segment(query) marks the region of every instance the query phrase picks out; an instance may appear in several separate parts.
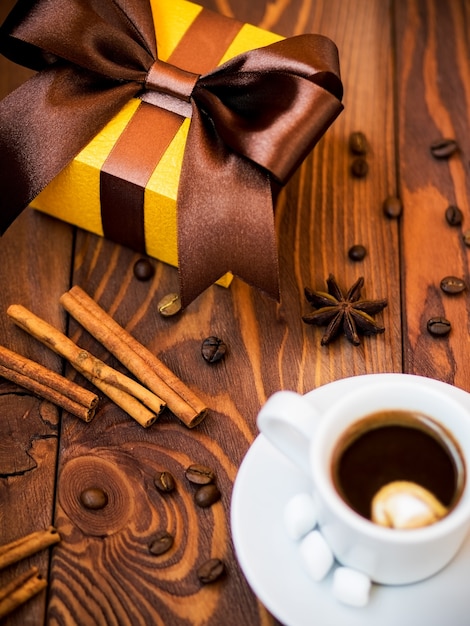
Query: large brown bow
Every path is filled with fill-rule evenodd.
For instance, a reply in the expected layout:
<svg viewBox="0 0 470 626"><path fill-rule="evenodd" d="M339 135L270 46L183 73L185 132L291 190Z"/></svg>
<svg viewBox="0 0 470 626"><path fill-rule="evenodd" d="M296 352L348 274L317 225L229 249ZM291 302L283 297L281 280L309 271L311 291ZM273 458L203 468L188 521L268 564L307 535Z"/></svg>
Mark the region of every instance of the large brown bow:
<svg viewBox="0 0 470 626"><path fill-rule="evenodd" d="M336 46L327 38L316 35L300 35L238 56L204 76L189 73L159 60L149 0L20 0L0 30L0 52L14 61L40 71L0 103L0 229L3 233L16 217L134 95L152 102L152 93L164 93L190 104L191 123L182 166L178 195L178 252L183 306L189 303L228 270L277 299L279 295L277 259L272 200L272 183L284 184L342 109L342 91Z"/></svg>

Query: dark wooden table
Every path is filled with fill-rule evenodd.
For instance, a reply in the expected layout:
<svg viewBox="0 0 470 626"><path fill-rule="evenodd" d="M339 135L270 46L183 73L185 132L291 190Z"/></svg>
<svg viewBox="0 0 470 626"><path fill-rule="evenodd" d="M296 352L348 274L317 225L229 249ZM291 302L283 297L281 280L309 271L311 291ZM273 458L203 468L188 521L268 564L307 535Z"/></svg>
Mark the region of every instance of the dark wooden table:
<svg viewBox="0 0 470 626"><path fill-rule="evenodd" d="M252 593L236 561L230 531L231 490L240 464L257 433L255 418L261 406L276 389L309 390L345 376L385 372L410 372L438 379L470 391L469 292L452 297L440 290L440 279L451 274L469 281L469 254L463 235L470 226L470 4L464 0L202 0L204 6L288 36L312 31L329 36L339 45L346 109L282 192L275 212L281 264L282 303L278 305L236 279L229 290L213 286L181 315L165 319L156 311L159 298L177 288L177 270L155 261L155 278L148 284L132 276L136 253L28 209L0 241L0 342L90 387L57 357L12 325L5 313L10 303L21 303L67 333L82 346L116 367L118 363L93 339L65 315L58 298L74 283L82 287L206 401L211 411L203 423L190 431L168 413L146 431L101 394L98 416L88 425L2 380L0 387L0 543L54 524L63 536L61 544L0 572L0 586L34 563L49 579L48 589L6 619L7 626L48 625L266 625L277 623ZM387 328L383 335L366 337L357 348L342 338L328 347L319 345L323 330L303 324L301 315L309 310L303 295L304 287L323 288L329 272L347 289L361 274L365 279L364 296L389 299L389 306L377 318ZM215 469L223 498L209 509L196 508L183 470L194 461ZM75 503L90 474L104 481L116 502L111 518L86 514ZM361 130L369 141L368 175L360 180L350 175L349 133ZM198 564L212 556L221 557L227 564L226 578L202 588L195 574ZM210 334L223 338L230 349L224 361L211 368L200 358L201 341ZM6 95L30 74L0 59L0 96ZM154 535L166 527L175 534L174 548L163 557L152 557L146 548ZM173 498L162 498L152 484L155 473L168 468L179 483ZM456 138L461 150L447 161L431 156L430 143L442 137ZM448 337L434 337L427 332L428 318L446 316L453 326ZM404 210L401 219L388 219L381 206L388 196L400 196ZM446 207L453 203L463 211L463 224L451 227L445 220ZM347 250L354 244L364 244L368 253L362 262L350 261ZM3 20L13 0L1 0L0 16Z"/></svg>

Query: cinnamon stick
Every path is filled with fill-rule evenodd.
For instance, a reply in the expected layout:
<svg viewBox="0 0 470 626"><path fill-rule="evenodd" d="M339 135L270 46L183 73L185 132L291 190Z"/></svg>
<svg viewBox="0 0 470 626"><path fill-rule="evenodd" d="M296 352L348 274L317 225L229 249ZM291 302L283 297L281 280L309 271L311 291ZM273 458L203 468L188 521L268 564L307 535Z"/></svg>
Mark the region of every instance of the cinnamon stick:
<svg viewBox="0 0 470 626"><path fill-rule="evenodd" d="M75 286L61 296L60 301L63 306L79 323L103 345L130 371L146 386L165 400L169 409L187 426L191 428L195 426L203 420L207 412L207 407L201 399L190 389L165 365L153 354L133 337L107 313L87 294L79 286Z"/></svg>
<svg viewBox="0 0 470 626"><path fill-rule="evenodd" d="M61 407L72 414L88 422L94 417L96 407L98 403L98 396L90 391L41 365L0 345L0 376L13 382L41 397Z"/></svg>
<svg viewBox="0 0 470 626"><path fill-rule="evenodd" d="M31 569L12 580L7 586L0 590L0 619L1 619L26 602L47 586L47 582L38 571L37 567L32 567Z"/></svg>
<svg viewBox="0 0 470 626"><path fill-rule="evenodd" d="M0 570L6 567L38 552L60 541L60 536L55 527L51 526L44 530L37 531L6 544L0 546Z"/></svg>
<svg viewBox="0 0 470 626"><path fill-rule="evenodd" d="M159 397L135 381L120 373L78 346L62 333L21 305L10 305L6 312L17 325L70 362L71 365L81 373L113 401L144 427L148 427L154 422L165 406L165 402Z"/></svg>

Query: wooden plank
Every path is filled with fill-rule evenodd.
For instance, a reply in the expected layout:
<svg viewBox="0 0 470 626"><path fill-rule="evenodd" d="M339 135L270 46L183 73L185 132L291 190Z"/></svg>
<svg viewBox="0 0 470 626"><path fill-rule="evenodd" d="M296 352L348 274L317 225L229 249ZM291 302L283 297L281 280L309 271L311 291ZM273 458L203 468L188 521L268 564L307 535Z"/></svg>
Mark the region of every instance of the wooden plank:
<svg viewBox="0 0 470 626"><path fill-rule="evenodd" d="M260 407L275 390L287 387L301 392L343 376L376 371L398 371L401 366L397 224L382 218L382 199L395 191L391 52L387 2L325 0L316 2L248 3L228 3L215 7L251 21L262 22L269 3L286 9L269 14L272 28L287 35L302 32L322 32L332 37L340 47L346 93L346 111L282 193L276 217L281 259L282 304L275 304L236 279L229 290L213 286L182 315L163 319L156 310L159 299L178 288L176 270L155 262L156 274L150 283L137 282L131 269L138 255L80 231L77 241L73 280L101 303L104 308L206 400L211 410L205 421L190 432L168 413L145 431L103 397L96 419L89 426L70 418L63 419L55 520L66 540L54 552L48 620L49 624L182 624L267 625L275 622L252 594L236 561L230 535L230 496L238 466L257 433L255 418ZM306 285L322 288L329 271L347 288L362 273L366 278L365 295L371 298L393 296L383 318L387 331L379 337L365 339L358 349L342 339L328 348L320 347L321 330L305 326L300 317L307 308L302 291ZM193 489L184 479L184 469L192 462L201 462L215 469L222 499L209 509L198 509L192 499ZM364 130L370 142L370 176L360 181L349 176L348 136L351 130ZM90 484L109 488L114 505L92 515L79 505L79 494ZM227 577L213 586L201 587L196 578L197 564L209 557L221 557L227 564ZM225 339L229 351L224 361L210 367L200 355L201 341L211 334ZM153 558L147 549L154 536L163 529L174 533L175 545L168 554ZM115 360L73 322L69 331L79 344L115 366ZM154 474L164 468L172 472L177 482L177 492L162 498L153 485ZM368 256L359 266L347 259L348 246L360 242L368 248Z"/></svg>
<svg viewBox="0 0 470 626"><path fill-rule="evenodd" d="M346 291L360 275L365 277L363 296L371 299L388 298L389 306L378 318L386 328L385 334L364 339L361 346L355 347L342 339L325 348L318 345L323 331L312 327L303 328L304 345L302 364L297 372L298 390L304 391L338 378L366 373L401 370L401 344L398 240L398 226L396 221L385 218L382 212L382 203L387 196L396 195L396 181L394 139L393 78L388 2L365 2L360 0L349 3L314 3L310 4L311 24L307 32L318 32L332 38L338 44L344 88L344 111L286 189L285 204L277 214L281 235L292 232L294 238L287 243L285 250L294 249L294 256L282 259L289 276L295 276L296 290L288 296L291 302L300 301L304 286L325 290L325 278L332 272ZM355 178L349 173L353 158L348 149L349 136L352 131L365 132L370 147L366 157L370 171L365 178ZM368 252L363 262L353 262L348 257L348 249L355 244L363 244ZM311 310L305 302L301 304L303 313ZM300 17L304 12L305 4L297 10ZM290 324L295 327L295 317Z"/></svg>
<svg viewBox="0 0 470 626"><path fill-rule="evenodd" d="M53 523L53 508L59 427L59 411L49 403L43 402L16 386L2 380L0 384L0 543L6 543L34 531L45 528ZM58 296L69 285L73 230L68 226L27 210L0 240L0 342L60 373L62 362L13 326L6 316L6 309L13 302L20 303L46 316L59 327L65 328L65 317L57 303ZM5 626L20 626L43 623L48 592L44 591L2 621ZM30 71L14 65L0 56L0 98L4 97L31 75ZM46 550L0 572L0 587L4 585L34 564L47 578L50 552ZM14 2L9 0L0 4L0 19L1 23Z"/></svg>
<svg viewBox="0 0 470 626"><path fill-rule="evenodd" d="M345 110L281 194L276 213L277 227L281 250L281 276L286 282L279 314L290 313L291 317L287 320L290 332L298 325L299 315L312 309L302 300L304 286L325 290L325 279L332 271L345 290L362 274L365 278L364 295L369 298L388 297L389 305L382 318L387 331L384 336L364 340L362 347L354 348L341 341L326 348L319 348L322 329L302 328L307 355L292 346L292 354L302 355L302 365L295 371L294 386L302 391L343 376L382 371L401 371L401 334L399 244L398 222L384 218L381 207L386 197L397 195L393 61L389 4L355 0L351 3L280 1L258 4L251 14L260 24L286 36L309 32L319 33L331 37L339 48L345 96ZM348 149L349 134L358 130L365 132L369 143L369 175L363 179L352 178L349 171L353 158ZM250 22L250 4L217 0L210 0L205 6ZM352 262L347 255L350 246L359 243L365 245L368 253L363 263ZM261 325L263 313L255 313ZM260 5L264 12L259 17Z"/></svg>
<svg viewBox="0 0 470 626"><path fill-rule="evenodd" d="M404 205L403 228L402 232L404 299L406 305L404 366L407 371L436 378L470 390L470 366L467 355L470 345L468 292L455 296L446 295L440 288L440 280L449 274L462 278L469 284L469 248L464 245L462 233L470 227L470 190L468 138L470 130L470 53L468 34L468 4L464 1L415 0L395 3L397 74L399 123L399 154L401 193ZM444 137L456 138L461 150L448 160L434 159L430 152L431 142ZM451 335L444 337L432 337L427 330L427 320L442 315L452 323ZM448 205L456 205L463 211L463 225L450 227L444 216Z"/></svg>

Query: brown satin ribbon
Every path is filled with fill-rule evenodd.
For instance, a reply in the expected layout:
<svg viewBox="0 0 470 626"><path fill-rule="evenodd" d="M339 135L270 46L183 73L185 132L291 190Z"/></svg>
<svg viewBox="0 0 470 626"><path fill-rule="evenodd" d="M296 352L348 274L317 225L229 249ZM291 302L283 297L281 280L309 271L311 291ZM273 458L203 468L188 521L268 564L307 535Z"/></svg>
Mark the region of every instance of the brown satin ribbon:
<svg viewBox="0 0 470 626"><path fill-rule="evenodd" d="M144 244L142 209L144 188L160 157L154 150L154 140L164 152L184 116L191 116L178 193L178 256L182 301L185 306L214 281L230 270L251 284L278 298L277 258L271 194L272 184L284 184L341 111L342 88L336 46L327 38L317 35L300 35L240 55L209 72L202 67L185 66L186 74L178 69L186 62L172 54L170 67L159 61L150 5L147 0L19 0L0 30L0 52L15 62L41 71L0 103L0 232L4 231L15 218L132 97L139 96L143 101L104 168L102 191L107 232L114 228L117 214L123 220L116 233L132 232L132 246ZM220 57L219 24L191 31L191 61L201 48L213 67ZM155 106L165 109L163 122L154 123ZM127 199L139 208L136 215L129 211ZM122 148L126 158L113 162ZM213 57L209 47L216 46L217 54ZM134 137L134 125L143 123ZM145 143L139 142L144 127Z"/></svg>
<svg viewBox="0 0 470 626"><path fill-rule="evenodd" d="M163 103L155 99L152 93L172 95L188 101L199 74L205 74L215 67L243 25L239 22L204 9L195 18L166 62L156 61L149 70L145 85L149 91L114 146L102 167L100 174L100 194L102 223L104 235L112 240L142 253L146 252L144 221L144 202L145 188L153 172L185 119L182 115L158 106ZM208 45L208 33L210 33L210 45Z"/></svg>

